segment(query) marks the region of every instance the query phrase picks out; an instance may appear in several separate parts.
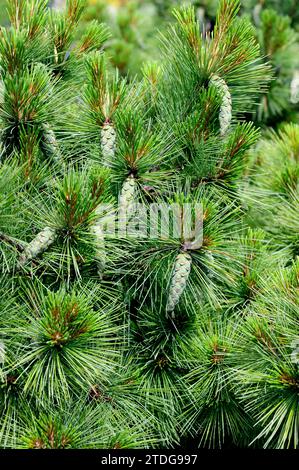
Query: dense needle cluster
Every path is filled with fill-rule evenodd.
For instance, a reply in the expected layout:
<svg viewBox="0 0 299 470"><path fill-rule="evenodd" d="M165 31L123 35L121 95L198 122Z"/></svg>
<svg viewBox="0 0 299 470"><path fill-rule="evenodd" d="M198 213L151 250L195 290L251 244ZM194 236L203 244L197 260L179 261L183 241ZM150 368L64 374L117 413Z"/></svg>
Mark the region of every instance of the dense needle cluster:
<svg viewBox="0 0 299 470"><path fill-rule="evenodd" d="M7 448L62 449L71 448L169 448L187 443L213 448L229 447L299 448L298 286L299 130L293 123L262 135L251 119L256 117L257 102L265 106L269 87L273 91L273 68L249 19L239 15L240 0L220 0L213 29L203 28L192 5L174 9L174 20L160 37L160 64L145 64L141 78L123 78L107 61L104 45L110 34L105 25L93 23L79 40L74 40L84 5L83 0L67 0L65 11L49 11L46 0L8 1L11 25L0 33L1 96L0 101L1 158L0 163L0 446ZM269 13L264 12L263 21L269 21Z"/></svg>

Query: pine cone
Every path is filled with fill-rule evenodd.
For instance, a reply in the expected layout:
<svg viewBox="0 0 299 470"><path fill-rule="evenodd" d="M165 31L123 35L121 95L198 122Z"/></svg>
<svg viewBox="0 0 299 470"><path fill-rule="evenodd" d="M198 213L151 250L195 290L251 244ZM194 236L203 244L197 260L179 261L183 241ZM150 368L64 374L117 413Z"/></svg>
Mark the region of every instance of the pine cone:
<svg viewBox="0 0 299 470"><path fill-rule="evenodd" d="M45 227L26 247L20 257L20 264L23 265L29 261L37 257L41 253L48 249L54 242L57 236L56 230L49 227Z"/></svg>
<svg viewBox="0 0 299 470"><path fill-rule="evenodd" d="M134 201L135 197L136 183L135 179L131 174L125 181L122 187L121 193L119 199L119 210L120 214L128 216L127 217L127 218L131 215L134 209Z"/></svg>
<svg viewBox="0 0 299 470"><path fill-rule="evenodd" d="M166 309L168 312L172 312L179 301L181 296L185 289L191 269L192 263L192 258L190 254L186 252L182 252L177 255L173 271L169 292L168 300Z"/></svg>
<svg viewBox="0 0 299 470"><path fill-rule="evenodd" d="M44 128L44 137L46 144L48 144L53 150L53 154L58 148L58 143L54 132L47 123L43 126Z"/></svg>
<svg viewBox="0 0 299 470"><path fill-rule="evenodd" d="M219 92L221 93L222 97L222 103L220 109L219 119L220 127L220 132L222 136L225 136L229 129L232 118L232 101L230 92L229 88L224 80L217 75L213 74L210 80L210 84L216 87Z"/></svg>
<svg viewBox="0 0 299 470"><path fill-rule="evenodd" d="M102 152L104 163L105 163L110 160L109 159L113 158L115 153L116 139L116 132L112 124L107 122L105 122L101 130L101 144Z"/></svg>

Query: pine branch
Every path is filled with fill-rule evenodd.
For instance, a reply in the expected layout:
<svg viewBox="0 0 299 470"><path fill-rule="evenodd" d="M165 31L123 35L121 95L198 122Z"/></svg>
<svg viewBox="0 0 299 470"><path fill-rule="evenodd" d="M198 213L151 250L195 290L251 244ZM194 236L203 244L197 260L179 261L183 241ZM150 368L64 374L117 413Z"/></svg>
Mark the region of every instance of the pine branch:
<svg viewBox="0 0 299 470"><path fill-rule="evenodd" d="M6 234L2 232L0 232L0 240L6 243L15 248L17 248L15 249L22 254L25 249L26 245L20 242Z"/></svg>

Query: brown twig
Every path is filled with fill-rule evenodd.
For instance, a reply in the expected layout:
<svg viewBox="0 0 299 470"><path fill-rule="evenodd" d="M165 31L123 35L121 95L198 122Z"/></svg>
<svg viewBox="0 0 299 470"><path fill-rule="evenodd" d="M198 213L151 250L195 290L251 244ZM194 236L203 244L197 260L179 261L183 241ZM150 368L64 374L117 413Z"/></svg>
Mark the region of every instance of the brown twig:
<svg viewBox="0 0 299 470"><path fill-rule="evenodd" d="M8 235L3 233L4 232L0 232L0 241L3 241L8 244L16 248L18 252L23 252L25 248L25 245L19 242L13 238Z"/></svg>

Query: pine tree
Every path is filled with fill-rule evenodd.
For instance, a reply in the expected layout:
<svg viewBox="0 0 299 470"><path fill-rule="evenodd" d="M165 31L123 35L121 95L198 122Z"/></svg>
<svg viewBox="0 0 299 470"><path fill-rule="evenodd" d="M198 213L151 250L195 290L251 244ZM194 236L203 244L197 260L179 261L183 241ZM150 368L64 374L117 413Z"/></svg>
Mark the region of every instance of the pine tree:
<svg viewBox="0 0 299 470"><path fill-rule="evenodd" d="M254 9L257 17L263 9L271 9L275 10L278 14L289 16L294 27L298 30L299 22L299 15L296 0L287 0L283 2L279 2L278 0L260 0L256 2L255 0L243 0L243 4L245 9Z"/></svg>
<svg viewBox="0 0 299 470"><path fill-rule="evenodd" d="M298 103L298 96L296 81L297 72L299 68L298 51L299 53L299 40L298 35L291 26L291 18L278 13L271 9L263 9L255 20L257 25L257 34L263 55L267 57L273 67L274 75L274 79L272 83L268 94L263 96L257 115L258 120L272 123L285 117L289 113L294 112Z"/></svg>
<svg viewBox="0 0 299 470"><path fill-rule="evenodd" d="M296 4L296 0L280 2L275 0L242 0L240 12L242 17L248 16L255 27L256 36L261 48L261 53L272 68L273 76L268 93L262 95L252 118L259 123L273 126L284 120L297 120L299 88L298 73L299 68L298 57L299 46L298 35L298 18ZM197 9L197 15L201 18L205 29L210 31L215 21L218 2L201 0L195 2Z"/></svg>
<svg viewBox="0 0 299 470"><path fill-rule="evenodd" d="M299 161L298 157L299 145L299 125L291 123L282 125L278 133L270 129L259 143L252 156L252 161L250 174L250 178L257 194L259 194L259 201L251 208L252 212L251 216L257 223L262 224L264 229L268 231L274 242L278 250L281 250L288 264L298 256L298 219L295 215L298 209L299 193Z"/></svg>
<svg viewBox="0 0 299 470"><path fill-rule="evenodd" d="M271 69L262 56L251 21L239 16L240 0L220 0L213 34L202 30L192 6L174 9L174 21L160 38L160 63L144 65L142 79L126 79L111 67L101 46L108 37L107 27L92 24L79 43L72 40L84 5L80 0L70 0L64 12L49 12L43 0L9 2L12 25L0 35L1 67L4 91L0 107L2 156L0 164L0 310L1 448L156 448L178 446L191 439L198 445L217 449L227 445L287 448L298 448L298 369L296 334L298 330L298 273L296 232L286 231L291 238L285 249L271 222L277 214L269 204L264 186L269 186L290 222L294 208L296 169L298 152L296 126L289 125L273 145L276 154L272 164L281 169L281 158L290 155L284 170L266 175L268 162L259 157L264 141L255 146L260 132L246 117L252 114L261 95L265 95L271 80ZM260 164L266 171L251 171ZM267 217L259 215L266 206ZM264 204L253 205L257 198Z"/></svg>

